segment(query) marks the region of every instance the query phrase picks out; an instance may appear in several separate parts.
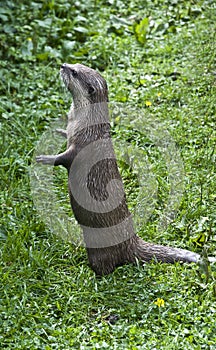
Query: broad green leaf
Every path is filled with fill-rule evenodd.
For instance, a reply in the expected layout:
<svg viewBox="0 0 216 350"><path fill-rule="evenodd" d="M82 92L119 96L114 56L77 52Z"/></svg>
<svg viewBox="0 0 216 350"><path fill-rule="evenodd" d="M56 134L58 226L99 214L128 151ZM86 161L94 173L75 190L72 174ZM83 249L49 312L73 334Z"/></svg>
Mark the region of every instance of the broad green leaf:
<svg viewBox="0 0 216 350"><path fill-rule="evenodd" d="M147 34L149 26L149 19L146 17L137 24L135 26L135 35L137 39L141 44L145 44L147 36Z"/></svg>

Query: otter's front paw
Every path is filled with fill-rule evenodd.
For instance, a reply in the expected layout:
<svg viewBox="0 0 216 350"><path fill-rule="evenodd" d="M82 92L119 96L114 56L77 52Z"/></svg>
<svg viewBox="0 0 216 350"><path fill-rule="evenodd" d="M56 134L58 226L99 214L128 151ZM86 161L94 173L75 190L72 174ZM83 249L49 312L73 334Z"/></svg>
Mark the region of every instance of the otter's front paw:
<svg viewBox="0 0 216 350"><path fill-rule="evenodd" d="M50 155L41 155L36 157L36 162L39 163L51 165L54 165L56 158L56 156Z"/></svg>
<svg viewBox="0 0 216 350"><path fill-rule="evenodd" d="M67 131L63 129L56 129L56 132L60 134L62 136L66 138L67 138Z"/></svg>

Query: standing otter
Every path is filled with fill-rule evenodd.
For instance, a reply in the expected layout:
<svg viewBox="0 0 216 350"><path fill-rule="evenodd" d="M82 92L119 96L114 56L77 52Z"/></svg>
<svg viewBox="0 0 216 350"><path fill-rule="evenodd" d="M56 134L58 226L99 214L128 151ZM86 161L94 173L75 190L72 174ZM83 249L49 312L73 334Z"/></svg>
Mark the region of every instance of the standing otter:
<svg viewBox="0 0 216 350"><path fill-rule="evenodd" d="M39 156L35 159L43 164L62 165L68 170L68 181L71 206L77 221L81 226L91 268L99 275L111 273L117 266L127 263L133 263L138 259L142 261L149 261L154 258L159 261L172 263L176 261L191 262L198 262L200 255L189 251L145 242L135 234L132 217L128 209L121 177L119 173L111 139L108 109L108 92L106 82L101 75L94 70L81 64L72 65L64 63L61 67L60 73L64 83L72 95L73 101L68 117L67 131L60 130L61 133L67 137L67 150L61 154L48 156L44 155Z"/></svg>

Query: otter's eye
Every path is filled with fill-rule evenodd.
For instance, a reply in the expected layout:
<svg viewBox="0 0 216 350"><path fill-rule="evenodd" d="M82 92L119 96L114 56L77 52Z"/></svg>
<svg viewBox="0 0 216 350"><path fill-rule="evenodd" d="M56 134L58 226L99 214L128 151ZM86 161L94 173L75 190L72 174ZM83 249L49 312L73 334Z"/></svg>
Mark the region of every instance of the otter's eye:
<svg viewBox="0 0 216 350"><path fill-rule="evenodd" d="M73 76L73 77L77 77L78 74L76 70L72 69L71 68L71 72Z"/></svg>
<svg viewBox="0 0 216 350"><path fill-rule="evenodd" d="M90 95L94 93L95 92L95 88L94 87L90 85L88 88L88 92Z"/></svg>

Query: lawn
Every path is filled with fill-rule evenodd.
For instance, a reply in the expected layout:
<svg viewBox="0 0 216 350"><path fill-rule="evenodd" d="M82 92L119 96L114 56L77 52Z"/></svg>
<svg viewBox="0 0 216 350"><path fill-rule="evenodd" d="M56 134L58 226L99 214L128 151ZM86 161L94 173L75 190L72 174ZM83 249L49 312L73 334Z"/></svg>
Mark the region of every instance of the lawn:
<svg viewBox="0 0 216 350"><path fill-rule="evenodd" d="M215 349L216 343L216 264L208 265L207 256L215 256L216 238L216 114L215 21L216 9L214 1L146 0L142 2L137 0L123 1L119 0L66 2L62 0L38 1L9 1L0 1L1 108L0 125L1 140L0 247L1 260L0 265L0 343L2 349L68 350L73 349L164 349L168 350ZM34 157L41 144L49 149L51 140L59 142L59 151L66 146L52 131L58 119L65 120L71 101L59 78L59 67L63 63L82 63L100 71L108 82L111 113L112 134L129 205L134 215L138 234L147 241L188 249L202 255L201 263L192 265L177 263L172 265L156 263L121 266L110 275L98 278L89 267L84 247L65 239L66 222L59 220L61 213L66 213L66 220L71 220L67 189L67 175L63 169L51 169L47 192L56 197L35 196L33 187L41 182L32 183L32 170L36 169ZM48 202L51 202L52 220L49 220ZM128 159L130 152L134 156L133 167Z"/></svg>

